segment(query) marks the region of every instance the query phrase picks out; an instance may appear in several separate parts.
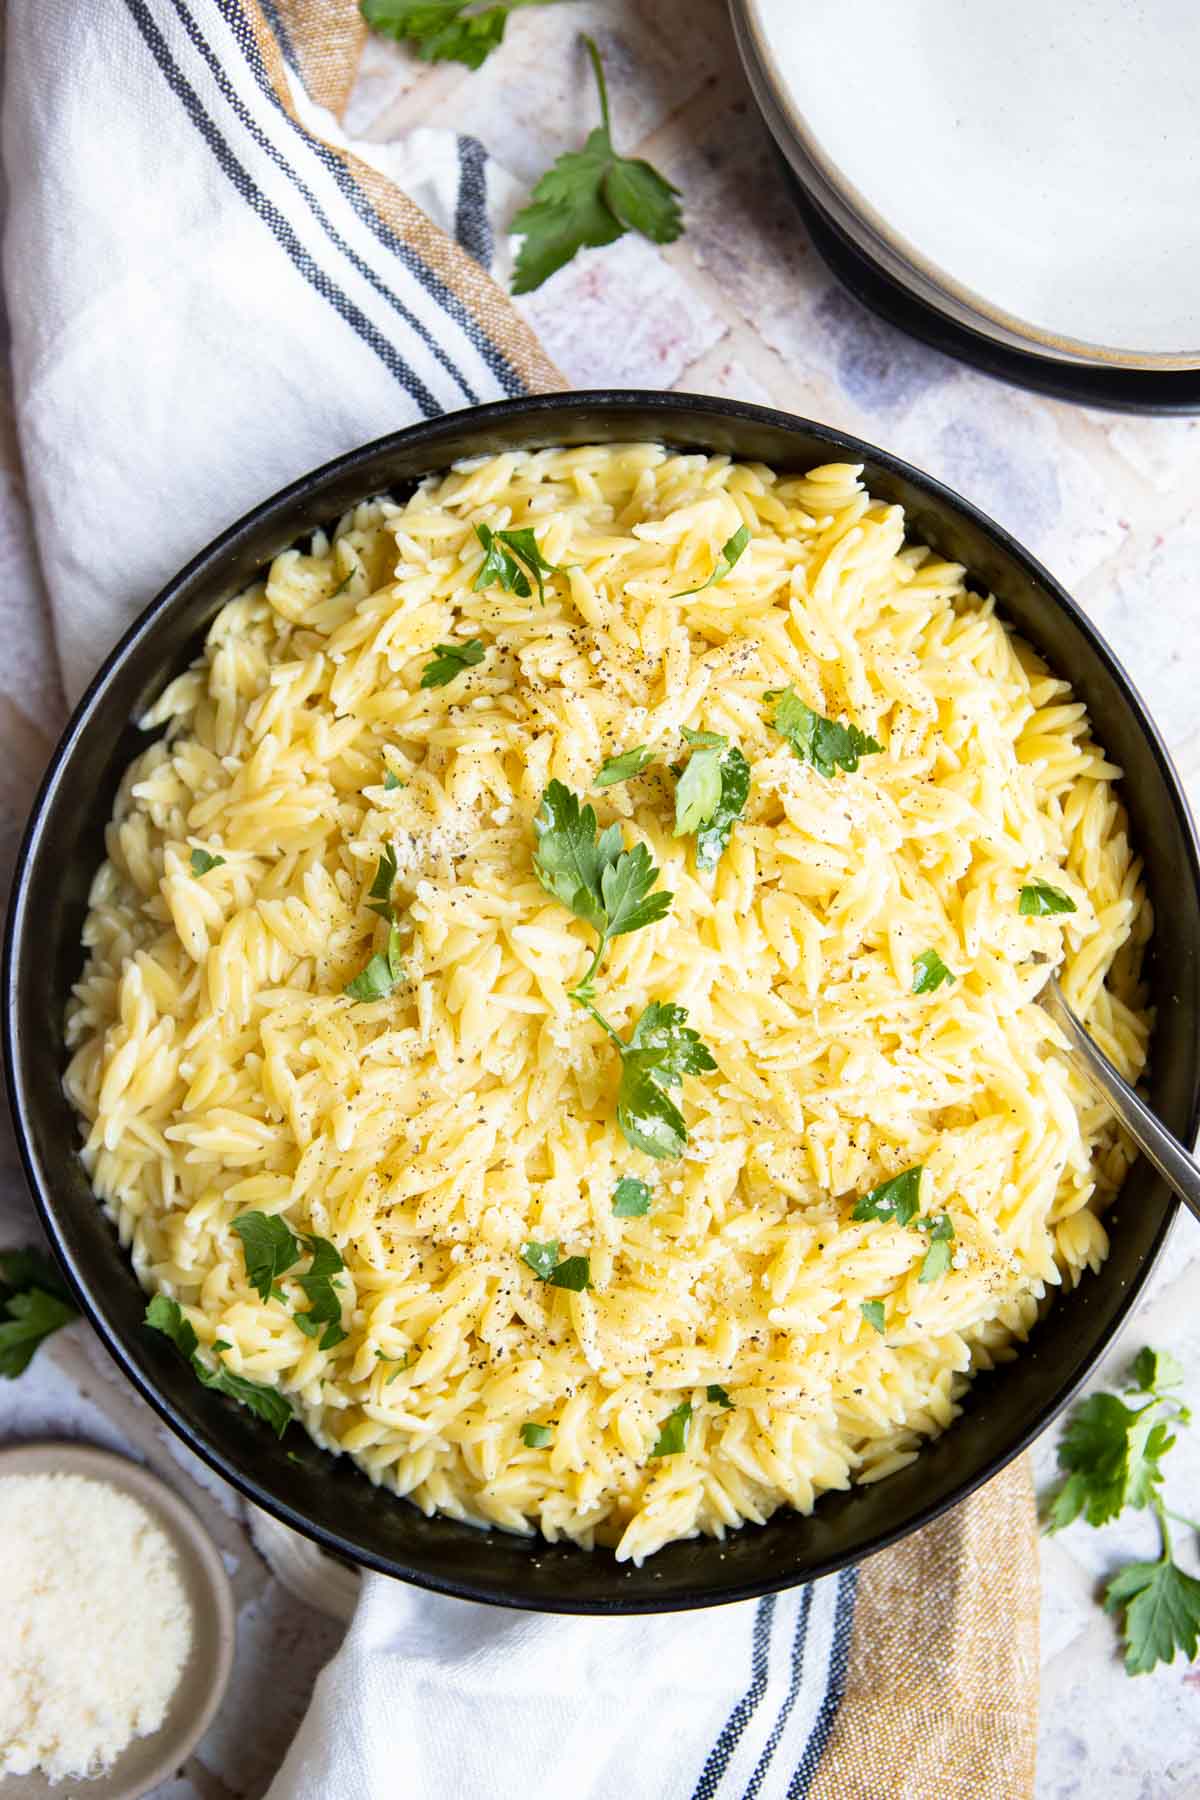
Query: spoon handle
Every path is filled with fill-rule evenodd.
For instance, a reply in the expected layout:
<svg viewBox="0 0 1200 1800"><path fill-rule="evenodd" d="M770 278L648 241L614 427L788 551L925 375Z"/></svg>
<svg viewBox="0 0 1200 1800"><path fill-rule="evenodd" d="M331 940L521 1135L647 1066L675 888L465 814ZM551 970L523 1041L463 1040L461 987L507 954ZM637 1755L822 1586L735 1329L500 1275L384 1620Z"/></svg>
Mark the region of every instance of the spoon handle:
<svg viewBox="0 0 1200 1800"><path fill-rule="evenodd" d="M1053 979L1042 992L1042 1002L1069 1042L1072 1063L1100 1090L1133 1140L1195 1217L1200 1218L1200 1165L1164 1127L1096 1045L1060 991Z"/></svg>

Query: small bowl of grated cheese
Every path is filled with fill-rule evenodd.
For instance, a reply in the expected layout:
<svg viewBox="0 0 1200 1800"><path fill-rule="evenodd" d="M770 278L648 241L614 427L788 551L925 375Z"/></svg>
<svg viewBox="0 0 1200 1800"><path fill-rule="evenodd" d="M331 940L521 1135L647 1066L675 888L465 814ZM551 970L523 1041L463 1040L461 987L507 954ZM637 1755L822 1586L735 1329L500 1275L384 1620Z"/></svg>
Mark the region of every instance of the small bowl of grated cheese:
<svg viewBox="0 0 1200 1800"><path fill-rule="evenodd" d="M180 1768L216 1713L229 1677L234 1645L234 1603L221 1557L188 1508L152 1473L120 1456L76 1443L44 1443L0 1450L0 1593L4 1600L6 1651L0 1668L0 1793L4 1800L42 1800L87 1792L90 1800L135 1800Z"/></svg>

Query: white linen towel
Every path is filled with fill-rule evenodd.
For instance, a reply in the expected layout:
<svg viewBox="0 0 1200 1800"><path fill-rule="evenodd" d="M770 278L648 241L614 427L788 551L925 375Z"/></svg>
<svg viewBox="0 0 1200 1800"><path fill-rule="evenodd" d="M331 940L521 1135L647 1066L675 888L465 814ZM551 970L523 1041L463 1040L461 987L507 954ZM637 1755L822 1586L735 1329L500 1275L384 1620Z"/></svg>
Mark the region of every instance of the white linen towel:
<svg viewBox="0 0 1200 1800"><path fill-rule="evenodd" d="M293 477L356 444L434 413L552 383L555 371L530 347L513 354L514 319L489 330L487 295L466 298L377 215L340 156L338 127L292 84L293 116L279 101L263 62L254 0L8 0L4 150L10 207L4 259L19 430L66 693L74 700L118 635L164 581L226 524ZM369 1576L344 1648L326 1671L270 1800L497 1800L775 1797L807 1795L845 1679L856 1580L852 1574L782 1597L701 1614L634 1620L559 1618L490 1610ZM397 148L355 148L419 196L422 206L479 261L492 256L489 215L505 185L473 140L428 131Z"/></svg>

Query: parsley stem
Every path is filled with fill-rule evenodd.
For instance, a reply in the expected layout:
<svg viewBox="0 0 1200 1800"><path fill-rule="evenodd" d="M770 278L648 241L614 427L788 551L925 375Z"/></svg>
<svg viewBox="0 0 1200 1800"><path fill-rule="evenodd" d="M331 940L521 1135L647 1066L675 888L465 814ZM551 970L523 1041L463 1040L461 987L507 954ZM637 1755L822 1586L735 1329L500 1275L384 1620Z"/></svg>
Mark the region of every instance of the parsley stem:
<svg viewBox="0 0 1200 1800"><path fill-rule="evenodd" d="M1163 1510L1166 1516L1200 1534L1200 1523L1165 1506Z"/></svg>
<svg viewBox="0 0 1200 1800"><path fill-rule="evenodd" d="M590 35L584 34L583 40L592 64L598 88L603 125L606 136L611 140L611 129L608 98L602 62L596 44Z"/></svg>
<svg viewBox="0 0 1200 1800"><path fill-rule="evenodd" d="M1160 1529L1162 1541L1162 1555L1160 1560L1164 1565L1172 1560L1172 1543L1169 1526L1167 1522L1168 1512L1161 1498L1156 1497L1153 1503L1155 1513L1157 1517Z"/></svg>
<svg viewBox="0 0 1200 1800"><path fill-rule="evenodd" d="M580 998L581 1004L591 997L593 990L593 981L608 943L607 934L601 934L600 938L591 963L584 976L572 992L571 998Z"/></svg>
<svg viewBox="0 0 1200 1800"><path fill-rule="evenodd" d="M569 997L586 1011L601 1026L624 1056L628 1047L615 1029L598 1011L589 999L583 996L579 988L571 992Z"/></svg>

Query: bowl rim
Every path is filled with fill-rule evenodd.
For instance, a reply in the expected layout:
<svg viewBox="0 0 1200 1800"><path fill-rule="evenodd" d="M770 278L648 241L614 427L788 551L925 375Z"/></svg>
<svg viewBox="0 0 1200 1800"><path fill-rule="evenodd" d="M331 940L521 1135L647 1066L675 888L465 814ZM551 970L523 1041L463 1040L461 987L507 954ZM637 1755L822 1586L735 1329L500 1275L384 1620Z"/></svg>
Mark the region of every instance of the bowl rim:
<svg viewBox="0 0 1200 1800"><path fill-rule="evenodd" d="M579 389L489 403L424 420L345 451L262 500L210 541L165 585L124 631L75 706L37 790L17 856L0 969L4 1068L20 1159L43 1228L83 1313L126 1378L182 1441L247 1500L338 1556L427 1590L503 1607L560 1613L637 1614L732 1603L772 1594L858 1563L940 1518L1023 1452L1075 1397L1127 1323L1181 1210L1178 1200L1169 1196L1157 1233L1077 1376L1036 1407L1010 1442L918 1515L875 1532L856 1547L825 1555L799 1572L789 1566L765 1578L715 1580L709 1587L666 1598L622 1593L618 1582L607 1599L561 1595L530 1600L466 1578L423 1571L350 1539L308 1516L243 1470L210 1434L194 1429L134 1358L63 1239L52 1200L52 1181L38 1159L17 1023L22 945L37 925L29 910L31 878L49 806L112 679L198 579L218 569L275 517L282 519L305 497L319 509L321 497L382 456L486 430L491 424L523 419L545 426L547 446L552 445L554 420L584 413L601 418L632 414L682 418L693 431L700 413L715 427L725 420L803 435L828 447L831 460L871 462L966 521L1011 558L1066 613L1121 692L1152 754L1180 827L1191 893L1200 905L1200 839L1178 771L1141 695L1111 647L1059 582L1006 529L934 477L856 435L780 410L719 397L640 389ZM1187 1126L1192 1141L1200 1127L1200 1075L1198 1069ZM450 465L433 457L431 472Z"/></svg>

